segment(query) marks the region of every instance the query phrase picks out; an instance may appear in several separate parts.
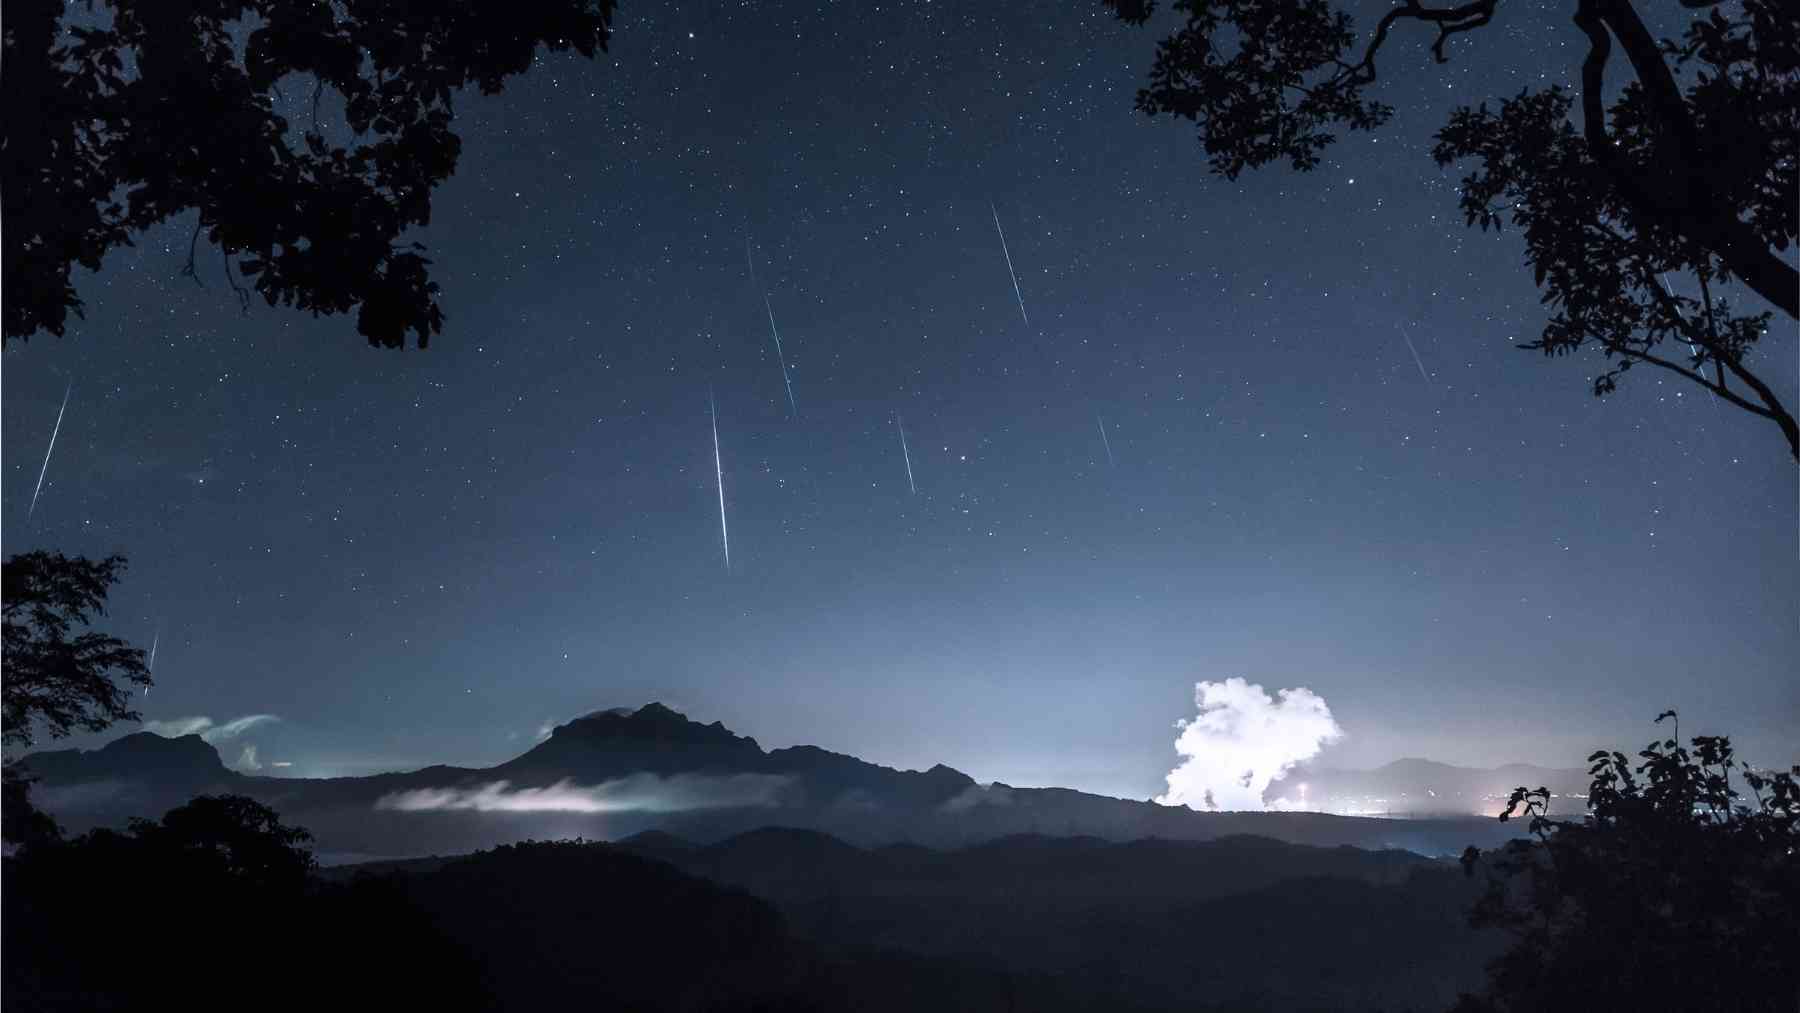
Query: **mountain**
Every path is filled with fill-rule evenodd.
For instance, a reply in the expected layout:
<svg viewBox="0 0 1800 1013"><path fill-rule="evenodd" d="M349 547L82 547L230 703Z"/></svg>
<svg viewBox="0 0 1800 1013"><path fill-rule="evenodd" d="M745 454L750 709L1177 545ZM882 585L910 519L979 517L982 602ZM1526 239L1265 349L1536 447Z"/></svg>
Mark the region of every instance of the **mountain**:
<svg viewBox="0 0 1800 1013"><path fill-rule="evenodd" d="M483 976L517 1008L544 1008L593 986L595 974L630 987L678 953L684 987L705 989L707 979L793 1007L803 995L820 1009L1303 1010L1444 1009L1477 983L1495 941L1468 928L1465 912L1477 888L1452 865L1405 853L1307 847L1247 836L1195 843L1014 836L951 850L905 845L865 848L810 830L767 828L706 844L652 832L610 845L525 845L448 861L387 864L368 871L397 873L440 925L488 964ZM357 867L332 871L338 881L360 874ZM623 958L583 962L581 953ZM632 996L648 1005L656 991Z"/></svg>
<svg viewBox="0 0 1800 1013"><path fill-rule="evenodd" d="M225 766L215 748L196 735L165 737L149 732L130 733L94 750L63 749L30 753L19 762L39 780L32 790L35 802L76 827L121 824L131 816L153 817L197 795L237 790L243 779Z"/></svg>
<svg viewBox="0 0 1800 1013"><path fill-rule="evenodd" d="M945 765L922 771L896 770L809 745L769 750L717 722L703 725L657 702L634 710L601 710L556 727L548 738L519 756L489 769L442 766L372 776L316 779L249 776L226 769L212 747L194 735L170 740L139 732L92 751L64 750L31 754L19 762L38 777L41 803L73 830L158 814L198 793L230 791L256 798L313 832L324 860L462 853L523 839L618 839L657 829L704 844L770 825L806 828L864 846L904 843L951 847L1021 835L1125 841L1140 839L1209 840L1245 833L1298 844L1406 849L1432 855L1455 854L1471 843L1490 847L1517 828L1467 816L1437 819L1387 820L1304 812L1208 813L1063 789L984 785Z"/></svg>

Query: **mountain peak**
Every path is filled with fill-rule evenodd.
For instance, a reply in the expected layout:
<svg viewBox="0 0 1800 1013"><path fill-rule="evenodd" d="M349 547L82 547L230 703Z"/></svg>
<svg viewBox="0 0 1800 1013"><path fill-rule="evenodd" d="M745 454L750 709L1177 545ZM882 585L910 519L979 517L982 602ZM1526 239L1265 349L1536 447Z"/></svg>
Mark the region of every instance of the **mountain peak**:
<svg viewBox="0 0 1800 1013"><path fill-rule="evenodd" d="M532 783L549 781L564 775L593 780L639 772L669 773L685 770L759 768L765 755L754 739L734 734L719 721L704 725L659 702L652 702L636 709L618 708L595 711L555 727L547 741L493 770Z"/></svg>
<svg viewBox="0 0 1800 1013"><path fill-rule="evenodd" d="M185 779L217 777L230 774L216 748L196 734L168 737L144 730L122 736L94 750L65 749L29 754L22 759L33 771L51 780L81 780L121 775Z"/></svg>

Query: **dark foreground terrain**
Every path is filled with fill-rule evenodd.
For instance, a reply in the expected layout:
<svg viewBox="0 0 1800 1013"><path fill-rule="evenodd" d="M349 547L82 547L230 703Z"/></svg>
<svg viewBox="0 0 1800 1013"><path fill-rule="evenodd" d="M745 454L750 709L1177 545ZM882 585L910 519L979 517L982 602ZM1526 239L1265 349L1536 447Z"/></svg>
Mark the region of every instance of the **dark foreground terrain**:
<svg viewBox="0 0 1800 1013"><path fill-rule="evenodd" d="M329 870L334 883L391 876L479 959L504 1004L522 1009L562 1000L599 974L632 1000L622 1008L690 1009L695 995L747 997L818 1009L1426 1010L1444 1008L1477 983L1494 943L1466 927L1472 888L1456 868L1405 853L1316 848L1242 836L1204 843L1015 837L954 851L905 846L862 849L814 831L767 828L703 847L656 833L617 844L526 844L462 858L420 860ZM662 949L705 959L668 971L699 990L656 998L636 984L638 975L660 976L669 959ZM590 962L598 952L632 955L616 964Z"/></svg>
<svg viewBox="0 0 1800 1013"><path fill-rule="evenodd" d="M1308 847L1243 836L1205 843L1016 837L946 852L905 845L865 850L812 831L765 829L702 847L659 833L620 843L522 843L464 856L313 870L262 832L242 833L188 807L134 837L104 833L6 859L4 1007L8 1010L132 1009L163 999L189 1007L325 1008L700 1010L1440 1010L1477 982L1491 942L1465 927L1471 888L1457 869L1404 853Z"/></svg>

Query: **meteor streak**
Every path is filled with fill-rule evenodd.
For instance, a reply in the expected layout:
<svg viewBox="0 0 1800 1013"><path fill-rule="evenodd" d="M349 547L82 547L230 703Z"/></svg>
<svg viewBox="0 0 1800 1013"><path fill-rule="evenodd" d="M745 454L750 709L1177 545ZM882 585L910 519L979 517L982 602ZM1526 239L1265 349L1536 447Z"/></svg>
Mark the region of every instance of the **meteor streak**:
<svg viewBox="0 0 1800 1013"><path fill-rule="evenodd" d="M1019 307L1025 324L1029 327L1029 322L1016 274L1012 263L1002 227L994 204L990 200L990 207L1001 243Z"/></svg>
<svg viewBox="0 0 1800 1013"><path fill-rule="evenodd" d="M910 462L910 455L905 435L903 421L897 412L895 418L903 453L903 457L909 482L909 487L912 493L916 495L916 486Z"/></svg>
<svg viewBox="0 0 1800 1013"><path fill-rule="evenodd" d="M1423 364L1418 352L1408 333L1403 329L1402 334L1423 379L1428 386L1435 387Z"/></svg>
<svg viewBox="0 0 1800 1013"><path fill-rule="evenodd" d="M1667 280L1667 272L1657 277L1665 292L1674 303L1677 314L1685 323L1687 319L1686 315L1682 310L1670 285ZM1718 394L1709 388L1710 399L1716 420L1718 417ZM1683 335L1684 340L1690 350L1690 354L1698 358L1700 354L1694 343ZM1701 372L1700 376L1704 377L1705 373Z"/></svg>
<svg viewBox="0 0 1800 1013"><path fill-rule="evenodd" d="M1110 443L1103 418L1096 416L1110 468L1115 465L1113 454L1110 448Z"/></svg>
<svg viewBox="0 0 1800 1013"><path fill-rule="evenodd" d="M768 316L787 395L790 404L791 416L797 420L798 413L789 373L785 363L785 358L769 299L765 293L765 306Z"/></svg>
<svg viewBox="0 0 1800 1013"><path fill-rule="evenodd" d="M715 455L715 474L717 485L723 549L726 568L730 571L729 542L728 529L726 520L725 501L723 493L722 464L717 426L716 402L709 387L709 404L712 426L712 433Z"/></svg>
<svg viewBox="0 0 1800 1013"><path fill-rule="evenodd" d="M67 388L46 452L28 512L27 520L29 521L34 511L53 451L54 447L72 390L72 379Z"/></svg>

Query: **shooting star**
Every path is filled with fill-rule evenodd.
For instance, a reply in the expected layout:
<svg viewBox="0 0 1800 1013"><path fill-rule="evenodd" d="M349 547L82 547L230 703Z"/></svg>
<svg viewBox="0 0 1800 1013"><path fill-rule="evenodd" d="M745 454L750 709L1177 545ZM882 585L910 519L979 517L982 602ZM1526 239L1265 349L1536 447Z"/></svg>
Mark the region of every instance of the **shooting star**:
<svg viewBox="0 0 1800 1013"><path fill-rule="evenodd" d="M797 408L789 374L771 305L766 293L764 298L773 337L788 399L790 403L791 417L797 420L798 416Z"/></svg>
<svg viewBox="0 0 1800 1013"><path fill-rule="evenodd" d="M1423 380L1430 387L1435 387L1423 364L1418 352L1408 333L1402 328L1402 335L1414 359Z"/></svg>
<svg viewBox="0 0 1800 1013"><path fill-rule="evenodd" d="M1097 421L1108 461L1111 468L1115 465L1113 454L1110 448L1110 443L1103 418L1097 416Z"/></svg>
<svg viewBox="0 0 1800 1013"><path fill-rule="evenodd" d="M990 201L990 208L1002 246L1017 301L1025 324L1029 327L1029 320L1016 274L997 211L992 201Z"/></svg>
<svg viewBox="0 0 1800 1013"><path fill-rule="evenodd" d="M154 634L152 646L149 652L146 667L147 672L153 673L157 651L160 639L160 623ZM146 685L143 691L143 695L147 697L151 687Z"/></svg>
<svg viewBox="0 0 1800 1013"><path fill-rule="evenodd" d="M29 522L34 511L54 448L54 447L72 390L72 379L66 390L46 453L40 473L28 511L27 521Z"/></svg>
<svg viewBox="0 0 1800 1013"><path fill-rule="evenodd" d="M916 486L910 460L910 455L906 439L903 422L900 416L896 411L895 419L901 445L911 493L916 495Z"/></svg>
<svg viewBox="0 0 1800 1013"><path fill-rule="evenodd" d="M722 462L718 434L716 405L711 388L709 388L709 404L712 426L712 433L715 455L715 474L717 485L723 549L726 568L730 571L729 541L722 477Z"/></svg>
<svg viewBox="0 0 1800 1013"><path fill-rule="evenodd" d="M1667 280L1667 271L1657 277L1668 296L1674 303L1677 314L1685 323L1687 319L1686 314L1682 310L1678 300ZM1719 399L1717 393L1708 388L1714 414L1717 420L1719 411L1718 404ZM1683 335L1684 340L1693 356L1698 359L1700 354L1694 343ZM1703 378L1704 373L1697 370Z"/></svg>

